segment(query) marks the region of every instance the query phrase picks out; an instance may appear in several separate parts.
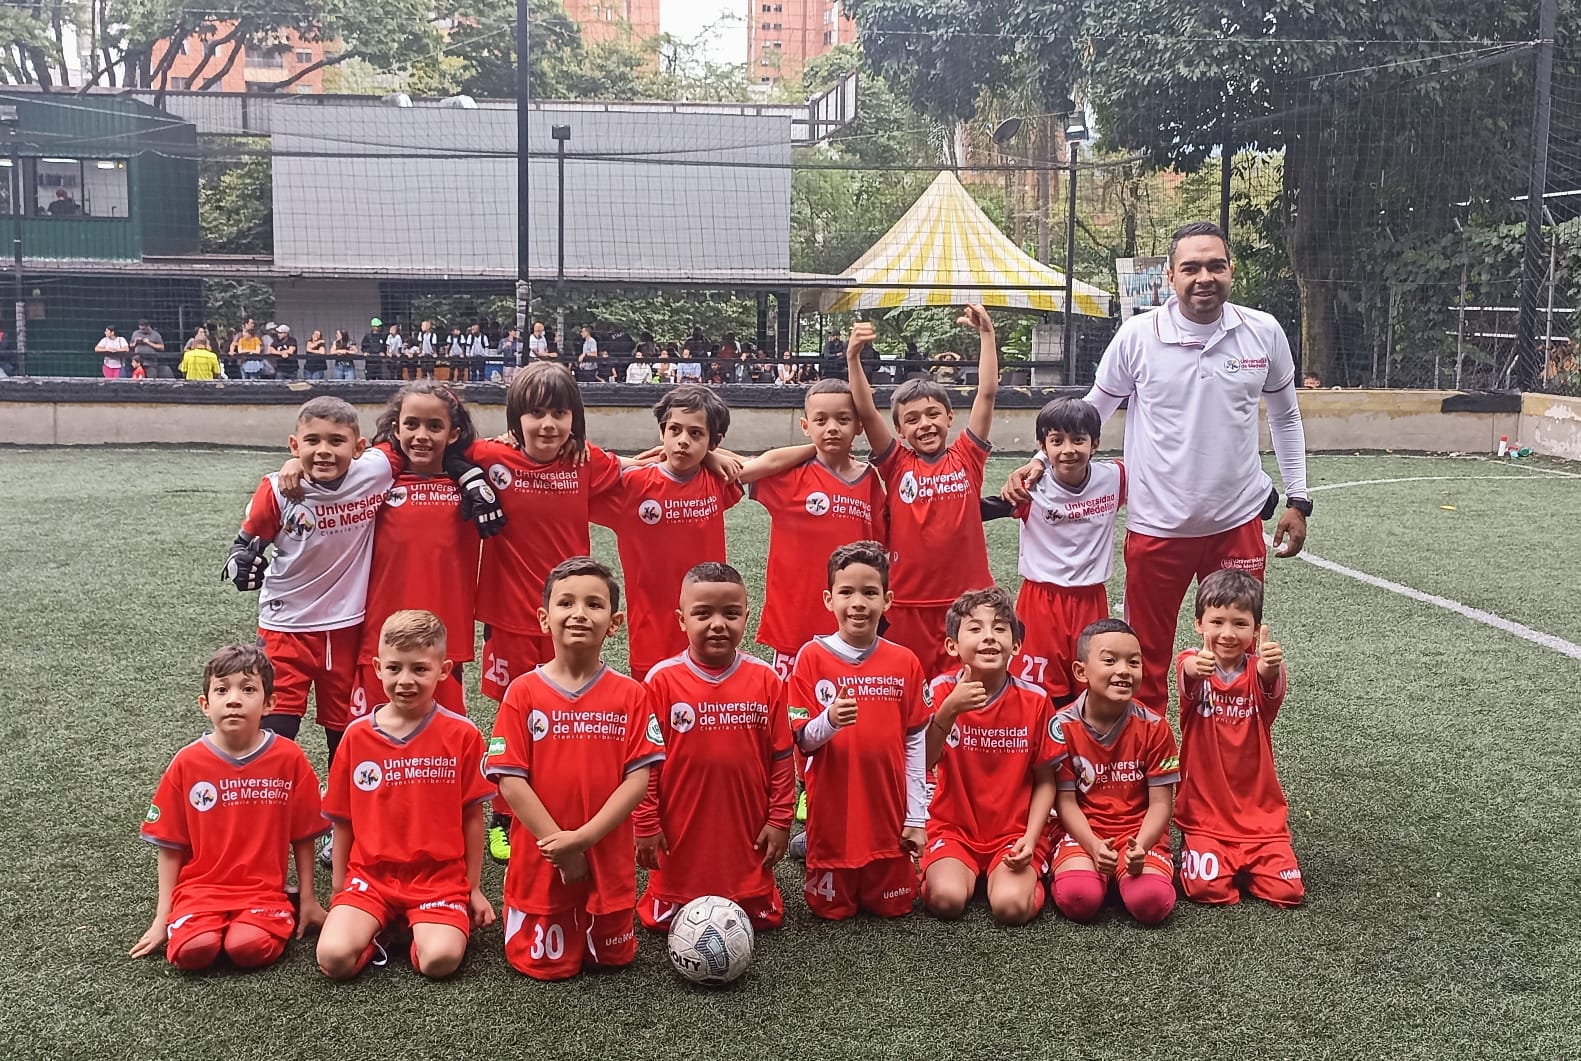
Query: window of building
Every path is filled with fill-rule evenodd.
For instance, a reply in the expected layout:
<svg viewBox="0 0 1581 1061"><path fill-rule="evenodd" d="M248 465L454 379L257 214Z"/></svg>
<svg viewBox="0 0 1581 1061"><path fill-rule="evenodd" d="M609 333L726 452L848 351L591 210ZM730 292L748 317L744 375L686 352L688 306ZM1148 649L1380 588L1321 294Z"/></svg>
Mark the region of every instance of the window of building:
<svg viewBox="0 0 1581 1061"><path fill-rule="evenodd" d="M295 52L295 58L298 63L306 65L310 64L314 61L312 51L305 49L297 49Z"/></svg>
<svg viewBox="0 0 1581 1061"><path fill-rule="evenodd" d="M186 77L173 77L169 78L169 88L174 91L185 91L191 89L191 79Z"/></svg>
<svg viewBox="0 0 1581 1061"><path fill-rule="evenodd" d="M247 46L245 56L247 65L252 67L273 68L284 68L284 57L279 51L272 48L262 48L254 46Z"/></svg>
<svg viewBox="0 0 1581 1061"><path fill-rule="evenodd" d="M249 94L260 94L272 91L276 82L266 82L249 80L245 82L245 91Z"/></svg>
<svg viewBox="0 0 1581 1061"><path fill-rule="evenodd" d="M128 162L124 159L81 159L60 157L22 158L19 179L24 207L35 217L55 219L92 218L127 218L129 209ZM7 213L11 212L12 168L8 159L0 162L0 195Z"/></svg>
<svg viewBox="0 0 1581 1061"><path fill-rule="evenodd" d="M826 46L834 44L833 33L829 31L825 31L823 34L823 42Z"/></svg>

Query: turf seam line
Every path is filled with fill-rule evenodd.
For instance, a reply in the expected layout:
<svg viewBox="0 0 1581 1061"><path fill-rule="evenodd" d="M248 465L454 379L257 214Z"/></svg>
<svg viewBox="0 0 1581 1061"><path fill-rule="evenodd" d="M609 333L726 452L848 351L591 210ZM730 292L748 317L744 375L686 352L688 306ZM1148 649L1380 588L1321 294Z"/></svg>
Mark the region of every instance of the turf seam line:
<svg viewBox="0 0 1581 1061"><path fill-rule="evenodd" d="M1357 570L1319 556L1303 551L1297 557L1316 567L1419 602L1432 605L1525 640L1576 660L1581 660L1581 646L1558 636L1540 631L1496 614ZM1271 536L1265 535L1265 541L1272 545Z"/></svg>

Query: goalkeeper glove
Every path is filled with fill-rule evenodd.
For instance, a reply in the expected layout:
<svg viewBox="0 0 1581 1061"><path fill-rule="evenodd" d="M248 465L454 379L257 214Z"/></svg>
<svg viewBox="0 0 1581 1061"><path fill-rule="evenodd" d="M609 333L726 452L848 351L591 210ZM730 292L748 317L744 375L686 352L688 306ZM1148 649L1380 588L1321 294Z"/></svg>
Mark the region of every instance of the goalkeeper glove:
<svg viewBox="0 0 1581 1061"><path fill-rule="evenodd" d="M243 533L239 534L230 548L227 561L222 573L222 579L232 582L239 590L246 592L261 590L268 563L265 553L267 540Z"/></svg>
<svg viewBox="0 0 1581 1061"><path fill-rule="evenodd" d="M461 494L460 515L474 522L481 538L489 538L504 530L506 519L497 494L490 484L483 469L458 457L447 458L444 466L446 474L456 482Z"/></svg>

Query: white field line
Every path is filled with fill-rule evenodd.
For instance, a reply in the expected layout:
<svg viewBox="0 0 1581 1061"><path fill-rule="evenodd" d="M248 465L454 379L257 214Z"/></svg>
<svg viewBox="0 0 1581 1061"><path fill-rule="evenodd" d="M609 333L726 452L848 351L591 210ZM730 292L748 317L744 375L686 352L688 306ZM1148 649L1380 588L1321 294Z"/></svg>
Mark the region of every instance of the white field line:
<svg viewBox="0 0 1581 1061"><path fill-rule="evenodd" d="M1484 480L1509 480L1548 481L1532 475L1506 474L1494 475L1452 475L1387 478L1331 483L1308 487L1310 492L1325 491L1360 486L1382 485L1419 482L1443 481Z"/></svg>
<svg viewBox="0 0 1581 1061"><path fill-rule="evenodd" d="M1581 645L1452 599L1429 593L1340 564L1304 550L1298 558L1318 568L1409 599L1434 606L1546 648L1576 660L1581 660ZM1506 475L1489 476L1438 476L1369 480L1326 484L1311 488L1313 492L1326 489L1405 482L1457 479L1529 479L1533 476ZM1557 473L1569 478L1581 478L1570 473ZM1265 535L1265 541L1272 546L1272 535Z"/></svg>

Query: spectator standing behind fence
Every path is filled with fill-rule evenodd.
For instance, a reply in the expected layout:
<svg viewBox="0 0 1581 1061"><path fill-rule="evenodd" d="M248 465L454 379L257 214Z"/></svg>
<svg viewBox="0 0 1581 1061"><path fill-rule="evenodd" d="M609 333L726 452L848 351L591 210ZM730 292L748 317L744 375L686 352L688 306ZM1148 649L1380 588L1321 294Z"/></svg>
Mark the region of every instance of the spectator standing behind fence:
<svg viewBox="0 0 1581 1061"><path fill-rule="evenodd" d="M102 376L107 379L116 379L122 377L126 364L126 356L130 349L125 338L119 336L113 326L107 326L104 330L104 335L95 347L95 351L102 355Z"/></svg>
<svg viewBox="0 0 1581 1061"><path fill-rule="evenodd" d="M315 329L307 340L303 353L303 373L306 380L323 381L327 374L327 349L323 331Z"/></svg>
<svg viewBox="0 0 1581 1061"><path fill-rule="evenodd" d="M356 376L355 353L347 329L337 329L331 348L331 356L333 360L333 373L336 380L354 380Z"/></svg>
<svg viewBox="0 0 1581 1061"><path fill-rule="evenodd" d="M149 320L139 320L139 325L130 338L130 352L141 357L146 368L153 369L151 374L158 378L171 378L171 373L162 356L165 349L165 343L160 333L150 325Z"/></svg>
<svg viewBox="0 0 1581 1061"><path fill-rule="evenodd" d="M389 324L385 338L383 355L385 378L392 380L401 378L402 360L404 353L404 343L399 324Z"/></svg>
<svg viewBox="0 0 1581 1061"><path fill-rule="evenodd" d="M443 338L435 328L433 322L426 319L420 322L418 330L409 339L406 352L417 358L418 378L434 377L443 342Z"/></svg>
<svg viewBox="0 0 1581 1061"><path fill-rule="evenodd" d="M480 323L473 323L464 338L464 381L484 381L487 375L487 363L493 352L493 348Z"/></svg>
<svg viewBox="0 0 1581 1061"><path fill-rule="evenodd" d="M261 338L256 334L253 323L250 319L235 340L234 345L240 365L242 379L253 380L261 378L264 366Z"/></svg>
<svg viewBox="0 0 1581 1061"><path fill-rule="evenodd" d="M275 375L281 379L298 379L301 362L297 340L291 334L288 326L284 324L277 324L272 352L276 360Z"/></svg>
<svg viewBox="0 0 1581 1061"><path fill-rule="evenodd" d="M514 375L517 368L521 366L523 350L519 337L519 329L512 327L507 330L498 347L498 352L503 364L502 372L504 380L508 382Z"/></svg>
<svg viewBox="0 0 1581 1061"><path fill-rule="evenodd" d="M219 378L223 375L220 360L217 354L212 348L207 328L198 328L194 335L185 345L179 365L179 371L184 378L190 381L209 381Z"/></svg>
<svg viewBox="0 0 1581 1061"><path fill-rule="evenodd" d="M382 379L382 359L385 352L385 344L382 319L375 317L370 320L370 328L360 341L359 348L365 360L365 372L368 379Z"/></svg>
<svg viewBox="0 0 1581 1061"><path fill-rule="evenodd" d="M550 346L544 323L535 321L527 343L528 351L531 358L538 359L546 359L550 357Z"/></svg>
<svg viewBox="0 0 1581 1061"><path fill-rule="evenodd" d="M582 325L581 330L581 349L577 361L577 379L586 382L597 381L599 377L600 353L597 341L589 325Z"/></svg>

